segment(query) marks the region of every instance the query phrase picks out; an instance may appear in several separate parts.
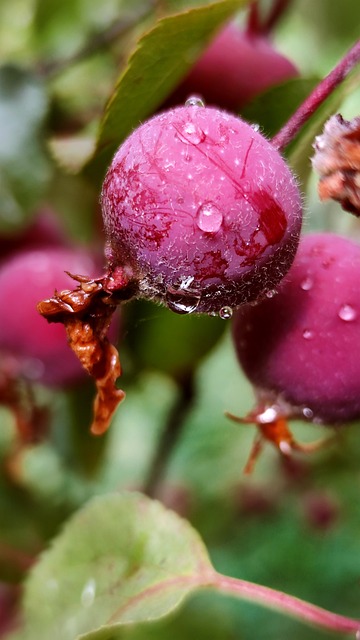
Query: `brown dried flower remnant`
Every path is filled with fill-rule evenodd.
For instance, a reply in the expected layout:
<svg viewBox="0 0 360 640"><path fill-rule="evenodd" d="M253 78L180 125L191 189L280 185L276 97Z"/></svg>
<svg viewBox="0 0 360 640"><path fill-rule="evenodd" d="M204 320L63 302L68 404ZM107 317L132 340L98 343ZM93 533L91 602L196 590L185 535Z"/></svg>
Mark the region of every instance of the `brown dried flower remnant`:
<svg viewBox="0 0 360 640"><path fill-rule="evenodd" d="M321 200L332 199L338 201L344 210L360 217L360 116L348 121L338 114L331 117L325 125L323 134L316 137L314 146L315 152L312 162L314 169L321 175L318 187L319 196Z"/></svg>
<svg viewBox="0 0 360 640"><path fill-rule="evenodd" d="M117 406L125 398L125 393L116 387L116 380L121 375L121 370L118 351L109 341L106 335L117 303L113 301L113 296L106 286L109 277L91 279L84 276L68 274L80 284L72 291L67 290L59 292L55 291L54 296L39 303L37 307L40 314L44 316L49 322L62 322L66 329L69 344L85 369L95 380L97 393L94 403L94 417L91 430L94 435L101 435L108 429L111 418Z"/></svg>

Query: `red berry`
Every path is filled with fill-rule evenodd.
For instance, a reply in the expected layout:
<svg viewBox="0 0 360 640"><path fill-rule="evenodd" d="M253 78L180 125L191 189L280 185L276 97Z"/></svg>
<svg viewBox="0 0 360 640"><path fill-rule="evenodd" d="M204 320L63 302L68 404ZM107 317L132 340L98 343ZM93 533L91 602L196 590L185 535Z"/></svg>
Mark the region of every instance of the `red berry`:
<svg viewBox="0 0 360 640"><path fill-rule="evenodd" d="M304 417L331 424L346 422L360 417L360 360L359 356L360 336L360 246L352 241L334 234L323 233L305 236L300 243L295 260L287 276L281 284L277 294L254 305L241 308L235 313L233 331L235 346L239 360L245 372L258 391L262 399L267 399L269 404L279 400L290 404L295 415L303 413Z"/></svg>
<svg viewBox="0 0 360 640"><path fill-rule="evenodd" d="M208 104L231 110L238 110L260 93L275 85L297 76L298 72L294 65L286 58L274 49L270 41L265 35L249 34L243 32L234 24L229 24L213 41L193 67L186 77L169 98L165 104L172 105L183 104L188 97L193 94L200 95L204 100Z"/></svg>
<svg viewBox="0 0 360 640"><path fill-rule="evenodd" d="M282 157L261 134L239 118L217 109L194 106L187 106L165 112L153 118L134 131L117 152L105 178L102 193L102 204L110 272L125 271L137 281L139 296L161 300L177 313L201 312L218 314L225 306L224 316L231 314L231 308L255 299L277 285L290 267L296 250L301 224L301 199L296 182Z"/></svg>
<svg viewBox="0 0 360 640"><path fill-rule="evenodd" d="M39 315L36 306L41 299L50 296L54 289L73 289L74 282L64 271L76 274L85 274L94 273L96 266L94 260L84 252L61 248L39 248L18 253L0 266L0 350L2 366L12 367L14 374L49 385L64 385L84 376L84 372L79 362L67 344L65 328L59 324L49 324Z"/></svg>

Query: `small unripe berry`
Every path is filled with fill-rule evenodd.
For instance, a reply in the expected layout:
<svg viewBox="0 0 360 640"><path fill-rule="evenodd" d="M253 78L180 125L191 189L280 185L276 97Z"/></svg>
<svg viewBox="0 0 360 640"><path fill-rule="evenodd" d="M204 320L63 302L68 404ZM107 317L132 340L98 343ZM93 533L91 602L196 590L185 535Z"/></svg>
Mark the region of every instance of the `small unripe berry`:
<svg viewBox="0 0 360 640"><path fill-rule="evenodd" d="M200 95L207 104L231 110L238 110L263 91L275 85L297 76L298 72L294 65L284 56L275 50L268 37L261 34L249 34L240 30L235 24L228 24L216 37L192 68L186 77L170 96L165 104L171 106L182 104L192 94Z"/></svg>
<svg viewBox="0 0 360 640"><path fill-rule="evenodd" d="M297 184L282 157L261 134L241 119L219 110L200 106L186 106L164 112L136 129L118 150L105 178L102 193L103 218L107 237L107 254L110 272L125 272L137 282L139 296L160 300L177 313L201 312L218 313L225 307L234 307L253 300L276 286L290 267L296 250L301 224L301 200Z"/></svg>
<svg viewBox="0 0 360 640"><path fill-rule="evenodd" d="M360 245L350 240L331 233L306 235L301 241L292 267L280 286L277 294L253 306L247 306L237 311L234 317L233 334L238 358L246 374L258 391L261 398L270 404L284 401L292 407L292 413L329 424L340 424L360 417L360 360L359 356L360 336Z"/></svg>
<svg viewBox="0 0 360 640"><path fill-rule="evenodd" d="M0 350L2 366L12 367L11 373L47 385L61 386L82 378L86 375L79 362L67 344L65 328L58 324L47 324L39 314L36 307L37 303L55 289L73 289L74 282L64 271L76 274L85 274L94 273L96 268L95 262L91 256L83 252L65 248L42 248L18 252L0 266Z"/></svg>

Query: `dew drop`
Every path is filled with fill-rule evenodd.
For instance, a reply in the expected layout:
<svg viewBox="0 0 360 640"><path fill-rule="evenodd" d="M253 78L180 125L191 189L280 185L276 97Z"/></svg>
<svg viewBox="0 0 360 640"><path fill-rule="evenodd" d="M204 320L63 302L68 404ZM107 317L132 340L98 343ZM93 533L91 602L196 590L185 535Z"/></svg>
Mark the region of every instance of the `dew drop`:
<svg viewBox="0 0 360 640"><path fill-rule="evenodd" d="M184 281L183 283L177 286L168 287L166 294L166 302L169 309L178 314L189 314L195 312L199 305L201 298L201 294L196 290L190 288L188 284ZM194 278L191 277L191 283Z"/></svg>
<svg viewBox="0 0 360 640"><path fill-rule="evenodd" d="M357 316L357 312L356 311L351 305L345 304L344 303L339 310L338 314L339 318L343 320L343 321L350 322L355 320Z"/></svg>
<svg viewBox="0 0 360 640"><path fill-rule="evenodd" d="M223 222L223 214L214 203L210 202L206 202L200 206L196 214L196 221L199 228L203 231L209 233L217 233L221 227Z"/></svg>
<svg viewBox="0 0 360 640"><path fill-rule="evenodd" d="M309 330L310 329L305 329L302 334L304 339L309 340L313 338L314 336L314 335L313 331Z"/></svg>
<svg viewBox="0 0 360 640"><path fill-rule="evenodd" d="M266 297L270 299L273 298L276 294L277 293L276 290L268 290L266 293Z"/></svg>
<svg viewBox="0 0 360 640"><path fill-rule="evenodd" d="M257 420L262 424L270 424L274 422L279 416L278 417L278 412L275 407L267 407L262 413L257 416Z"/></svg>
<svg viewBox="0 0 360 640"><path fill-rule="evenodd" d="M205 107L205 103L200 97L195 95L196 96L191 96L186 100L185 105L185 106L190 107L194 106L197 107Z"/></svg>
<svg viewBox="0 0 360 640"><path fill-rule="evenodd" d="M221 308L219 312L219 317L224 320L232 318L233 312L232 308L228 306L225 306Z"/></svg>
<svg viewBox="0 0 360 640"><path fill-rule="evenodd" d="M252 123L251 126L254 131L258 132L260 129L260 125L256 123Z"/></svg>
<svg viewBox="0 0 360 640"><path fill-rule="evenodd" d="M86 607L90 607L93 603L95 599L96 589L96 581L92 578L91 577L85 585L81 594L81 602L82 606Z"/></svg>
<svg viewBox="0 0 360 640"><path fill-rule="evenodd" d="M206 135L202 129L194 123L189 121L189 122L182 124L180 128L177 132L178 138L183 142L195 145L199 144L205 140Z"/></svg>
<svg viewBox="0 0 360 640"><path fill-rule="evenodd" d="M308 291L312 289L314 283L312 278L310 277L306 277L300 284L301 289L305 290L303 291Z"/></svg>
<svg viewBox="0 0 360 640"><path fill-rule="evenodd" d="M302 409L303 416L307 419L312 419L314 414L313 415L313 411L310 408L306 407Z"/></svg>

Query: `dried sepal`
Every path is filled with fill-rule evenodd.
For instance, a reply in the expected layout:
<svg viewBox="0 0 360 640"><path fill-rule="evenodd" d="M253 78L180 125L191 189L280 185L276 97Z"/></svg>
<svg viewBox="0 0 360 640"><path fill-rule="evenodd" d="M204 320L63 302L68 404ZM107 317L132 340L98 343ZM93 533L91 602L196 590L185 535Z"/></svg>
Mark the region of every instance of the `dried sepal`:
<svg viewBox="0 0 360 640"><path fill-rule="evenodd" d="M265 406L262 405L257 407L244 417L239 417L229 412L225 412L226 417L235 422L243 425L254 424L258 430L255 438L254 443L244 469L244 474L251 474L262 451L265 441L272 443L282 456L289 457L296 451L304 453L312 453L324 447L332 438L322 438L310 443L301 443L296 440L291 431L288 421L291 417L298 417L296 414L293 416L286 411L282 411L281 407L277 405Z"/></svg>
<svg viewBox="0 0 360 640"><path fill-rule="evenodd" d="M318 186L318 192L321 200L332 199L339 202L344 210L351 212L356 216L360 216L360 116L350 121L345 120L338 114L331 117L325 125L323 134L316 137L314 146L315 154L312 160L313 167L320 175L320 180Z"/></svg>
<svg viewBox="0 0 360 640"><path fill-rule="evenodd" d="M108 340L107 333L117 303L113 301L113 295L107 288L108 276L97 279L91 279L84 276L69 274L79 284L73 291L67 290L59 292L55 291L54 296L39 303L37 309L49 322L59 322L64 324L67 334L68 343L86 371L94 378L97 392L94 403L94 415L91 430L94 435L102 435L109 426L111 418L116 408L125 396L124 392L116 387L116 380L121 374L121 370L118 351Z"/></svg>

